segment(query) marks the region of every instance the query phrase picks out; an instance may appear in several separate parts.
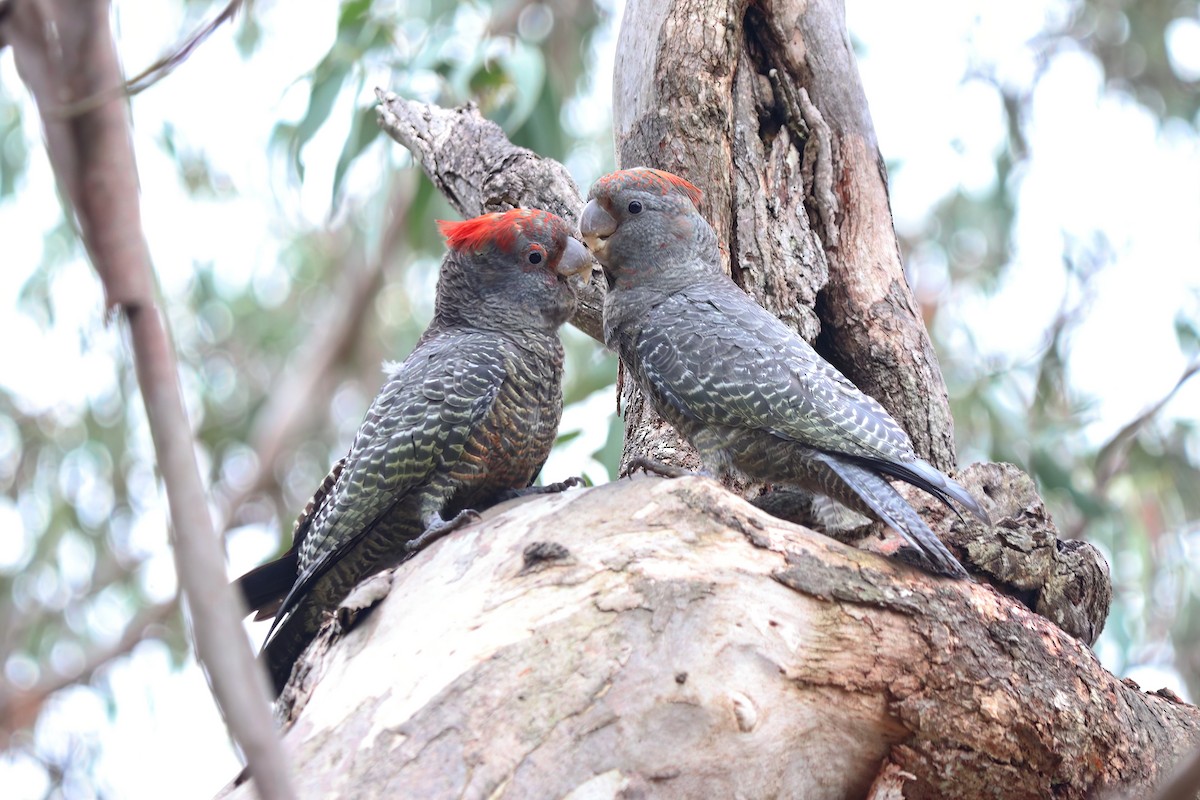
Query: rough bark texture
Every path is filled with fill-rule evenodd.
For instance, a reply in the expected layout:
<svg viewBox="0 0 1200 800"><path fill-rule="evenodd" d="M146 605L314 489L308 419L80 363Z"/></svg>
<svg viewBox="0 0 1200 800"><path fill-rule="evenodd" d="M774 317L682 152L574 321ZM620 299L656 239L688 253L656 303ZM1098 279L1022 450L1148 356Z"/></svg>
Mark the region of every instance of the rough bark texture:
<svg viewBox="0 0 1200 800"><path fill-rule="evenodd" d="M1094 644L1102 631L1111 605L1112 591L1108 565L1096 547L1078 540L1061 540L1031 478L1010 463L973 464L956 478L983 502L995 524L991 526L958 515L931 496L904 483L896 486L976 580L985 581L1090 645ZM876 525L867 524L831 534L840 541L870 551L905 558L909 549L898 534L889 529L880 534ZM753 504L772 515L801 524L810 517L808 494L779 489L755 499Z"/></svg>
<svg viewBox="0 0 1200 800"><path fill-rule="evenodd" d="M1093 643L1103 627L1112 598L1106 561L1092 546L1079 542L1060 540L1032 481L1012 465L985 464L972 466L957 476L989 509L1000 524L991 528L959 518L921 491L902 485L901 490L973 574L1052 620L1088 643ZM567 208L579 198L570 180L537 181L521 176L521 169L550 169L554 175L566 174L556 162L535 157L509 144L497 127L482 118L473 107L446 110L387 96L380 114L386 127L404 144L411 145L429 174L467 214L483 209L482 194L453 186L459 174L536 186L538 190L520 195L520 204L549 208ZM894 534L881 539L876 526L863 527L861 518L848 530L838 530L840 521L826 521L825 530L847 543L886 554L905 555L902 543ZM806 492L774 491L754 500L760 507L777 516L802 524L813 519L812 499ZM685 455L662 450L661 442L674 431L657 417L643 417L642 426L631 435L659 435L659 456ZM507 159L514 176L496 176L496 165ZM586 328L599 323L594 319L580 326Z"/></svg>
<svg viewBox="0 0 1200 800"><path fill-rule="evenodd" d="M302 770L303 796L521 798L570 797L792 797L1085 798L1119 787L1140 796L1200 740L1200 709L1124 684L1103 669L1087 646L1012 599L983 584L938 579L773 518L708 480L645 478L503 506L397 569L368 582L309 650L281 709L293 719L284 739ZM238 786L228 796L249 796Z"/></svg>
<svg viewBox="0 0 1200 800"><path fill-rule="evenodd" d="M1156 782L1200 734L1197 710L1123 684L1101 669L1086 647L1101 631L1112 596L1106 563L1090 545L1060 540L1029 478L1011 465L984 464L958 474L998 522L991 528L959 519L916 490L907 497L983 585L940 581L904 568L902 543L865 529L843 531L838 538L898 558L888 563L771 518L705 481L624 483L513 508L397 570L392 595L361 629L344 634L393 579L376 581L329 626L285 691L281 712L297 720L287 739L312 769L312 795L348 787L384 794L502 796L1086 797L1119 785L1136 792ZM898 417L922 454L943 468L953 465L952 426L940 373L901 269L887 201L886 184L838 4L631 1L619 48L615 93L619 163L655 165L687 176L707 191L702 207L722 238L731 274L757 301L792 325ZM448 111L382 94L381 121L464 215L519 205L547 208L575 221L581 197L561 165L514 147L472 107ZM626 387L626 452L694 468L695 454ZM782 490L755 500L779 517L811 518L811 497ZM574 323L598 338L601 290L595 281Z"/></svg>
<svg viewBox="0 0 1200 800"><path fill-rule="evenodd" d="M859 387L882 402L912 436L917 452L945 471L954 465L953 427L945 388L935 355L904 274L892 225L885 175L845 27L841 4L836 0L777 0L753 5L743 0L632 0L627 4L618 47L617 65L614 82L614 125L619 166L656 166L686 176L706 192L702 209L725 245L726 269L754 298L812 342ZM642 454L690 468L696 458L669 426L662 425L634 386L626 386L625 461Z"/></svg>

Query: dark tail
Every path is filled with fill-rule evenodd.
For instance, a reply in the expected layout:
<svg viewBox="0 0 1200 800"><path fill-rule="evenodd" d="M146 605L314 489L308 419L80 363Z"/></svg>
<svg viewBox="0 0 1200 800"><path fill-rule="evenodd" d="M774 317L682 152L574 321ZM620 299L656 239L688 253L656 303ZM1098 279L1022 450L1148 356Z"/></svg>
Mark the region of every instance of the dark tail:
<svg viewBox="0 0 1200 800"><path fill-rule="evenodd" d="M969 575L957 559L929 528L916 512L886 480L871 469L830 454L822 454L821 459L853 493L854 498L834 497L856 510L865 510L853 503L856 498L874 516L897 530L903 538L923 555L931 572L964 579ZM957 498L950 490L935 491L916 481L910 481L946 502L944 494ZM955 489L970 498L963 488L950 481ZM942 475L924 462L920 462L937 475ZM979 506L972 500L972 505Z"/></svg>
<svg viewBox="0 0 1200 800"><path fill-rule="evenodd" d="M254 620L259 621L274 617L298 580L298 551L302 546L316 513L329 498L344 468L347 458L343 456L332 468L296 520L292 528L292 547L280 558L262 565L239 578L235 584L242 593L249 608L257 612Z"/></svg>
<svg viewBox="0 0 1200 800"><path fill-rule="evenodd" d="M282 618L276 618L276 623L263 645L259 658L269 673L275 696L279 695L288 682L295 664L301 654L314 637L319 619L315 619L302 599L298 604L294 603L288 613Z"/></svg>
<svg viewBox="0 0 1200 800"><path fill-rule="evenodd" d="M243 575L234 582L235 588L240 591L249 609L256 612L255 620L269 619L274 616L284 598L292 588L297 578L298 559L295 550L290 550L278 559L264 564Z"/></svg>
<svg viewBox="0 0 1200 800"><path fill-rule="evenodd" d="M991 525L990 517L977 499L958 483L942 473L926 461L918 458L909 463L898 463L872 460L868 462L874 469L911 484L936 497L962 518L955 503L960 505L985 524Z"/></svg>

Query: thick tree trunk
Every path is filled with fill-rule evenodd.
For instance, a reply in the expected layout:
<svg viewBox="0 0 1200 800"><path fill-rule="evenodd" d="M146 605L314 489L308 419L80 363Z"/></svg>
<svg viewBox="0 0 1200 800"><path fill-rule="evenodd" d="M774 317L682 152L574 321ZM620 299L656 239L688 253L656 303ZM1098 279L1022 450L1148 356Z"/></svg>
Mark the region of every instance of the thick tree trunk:
<svg viewBox="0 0 1200 800"><path fill-rule="evenodd" d="M770 517L709 480L645 478L509 504L363 586L309 650L282 701L281 712L295 719L284 738L299 765L302 796L520 798L579 797L747 797L860 798L868 795L916 798L1085 798L1119 787L1142 796L1200 737L1200 711L1169 697L1143 693L1107 673L1086 645L987 585L938 579Z"/></svg>

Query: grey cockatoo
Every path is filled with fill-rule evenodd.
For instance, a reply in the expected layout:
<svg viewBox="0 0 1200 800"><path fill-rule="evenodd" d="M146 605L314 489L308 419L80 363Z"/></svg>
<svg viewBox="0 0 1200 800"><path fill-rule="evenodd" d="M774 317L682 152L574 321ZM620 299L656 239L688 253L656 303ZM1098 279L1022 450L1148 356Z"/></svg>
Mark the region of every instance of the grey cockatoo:
<svg viewBox="0 0 1200 800"><path fill-rule="evenodd" d="M604 309L604 335L660 415L696 448L708 470L736 472L755 480L799 486L831 497L849 508L890 525L920 552L929 570L962 578L967 574L959 562L885 478L892 477L914 484L953 507L954 501L986 521L986 513L964 488L915 455L909 437L878 402L861 392L796 333L758 305L721 271L716 233L698 211L700 192L684 179L660 170L637 168L609 174L593 185L581 221L581 234L603 268L608 286Z"/></svg>
<svg viewBox="0 0 1200 800"><path fill-rule="evenodd" d="M439 223L449 248L441 266L433 320L405 361L390 367L384 385L368 411L348 454L333 470L297 522L289 553L239 578L239 588L260 618L278 614L262 652L278 692L286 682L294 662L319 627L321 620L361 579L400 561L424 543L474 517L475 511L531 486L554 443L561 414L563 353L557 330L574 309L576 277L590 274L591 260L564 220L538 210L513 210L464 221Z"/></svg>

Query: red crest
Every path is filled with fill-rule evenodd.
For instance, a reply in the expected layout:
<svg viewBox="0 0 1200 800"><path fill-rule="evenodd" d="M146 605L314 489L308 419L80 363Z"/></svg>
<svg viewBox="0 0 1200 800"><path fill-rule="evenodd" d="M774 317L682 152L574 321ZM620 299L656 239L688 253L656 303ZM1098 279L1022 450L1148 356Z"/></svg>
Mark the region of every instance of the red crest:
<svg viewBox="0 0 1200 800"><path fill-rule="evenodd" d="M445 236L448 247L457 251L476 251L492 245L505 252L512 252L518 232L557 225L566 228L565 223L555 215L536 209L513 209L506 212L496 212L461 221L438 220L437 224L440 232Z"/></svg>
<svg viewBox="0 0 1200 800"><path fill-rule="evenodd" d="M669 172L647 167L637 167L609 174L597 182L593 192L616 191L626 188L634 188L649 191L657 191L663 194L673 191L677 191L690 199L693 204L698 208L703 195L698 188L685 179Z"/></svg>

